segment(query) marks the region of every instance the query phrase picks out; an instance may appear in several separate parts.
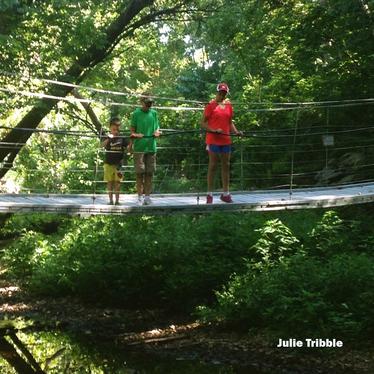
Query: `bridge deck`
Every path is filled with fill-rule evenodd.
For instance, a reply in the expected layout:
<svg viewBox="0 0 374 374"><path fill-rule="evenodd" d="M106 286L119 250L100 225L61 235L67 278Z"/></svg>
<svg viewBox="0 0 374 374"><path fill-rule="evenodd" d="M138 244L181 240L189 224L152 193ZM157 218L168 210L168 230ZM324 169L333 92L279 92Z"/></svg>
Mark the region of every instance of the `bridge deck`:
<svg viewBox="0 0 374 374"><path fill-rule="evenodd" d="M136 195L128 195L124 194L120 196L121 206L112 206L107 204L108 200L107 195L62 195L52 194L48 195L26 194L0 194L0 213L22 213L41 212L75 214L85 215L102 214L170 214L174 212L189 213L205 213L215 211L252 211L281 210L330 207L374 202L374 183L367 183L335 187L300 189L293 190L292 196L289 190L271 190L239 192L233 194L234 204L227 204L220 201L218 193L214 199L214 205L205 205L205 195L200 195L199 201L196 194L156 194L152 196L152 206L137 206Z"/></svg>

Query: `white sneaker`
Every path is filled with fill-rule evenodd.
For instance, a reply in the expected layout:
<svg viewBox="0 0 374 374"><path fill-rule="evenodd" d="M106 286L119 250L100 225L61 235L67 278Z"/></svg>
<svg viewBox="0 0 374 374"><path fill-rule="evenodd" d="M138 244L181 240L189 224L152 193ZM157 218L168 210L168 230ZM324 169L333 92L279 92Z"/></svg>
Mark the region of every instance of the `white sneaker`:
<svg viewBox="0 0 374 374"><path fill-rule="evenodd" d="M152 203L150 196L145 196L144 199L143 205L151 205Z"/></svg>
<svg viewBox="0 0 374 374"><path fill-rule="evenodd" d="M142 206L144 201L143 197L144 196L139 195L137 198L137 205L141 206L141 204Z"/></svg>

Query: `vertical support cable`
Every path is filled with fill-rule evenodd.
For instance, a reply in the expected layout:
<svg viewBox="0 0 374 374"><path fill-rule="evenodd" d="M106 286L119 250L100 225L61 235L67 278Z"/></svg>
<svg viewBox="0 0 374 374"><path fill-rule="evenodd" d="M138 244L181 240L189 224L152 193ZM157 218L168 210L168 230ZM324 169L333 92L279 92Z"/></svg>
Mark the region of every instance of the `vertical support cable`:
<svg viewBox="0 0 374 374"><path fill-rule="evenodd" d="M243 161L244 163L243 156L243 144L242 137L240 137L240 177L241 191L244 191L244 174Z"/></svg>
<svg viewBox="0 0 374 374"><path fill-rule="evenodd" d="M297 110L296 114L294 131L293 144L291 158L291 162L290 181L290 188L289 193L290 199L292 199L293 187L294 167L294 159L295 151L296 139L297 131L299 116L299 110Z"/></svg>
<svg viewBox="0 0 374 374"><path fill-rule="evenodd" d="M102 131L103 133L102 125L100 125L99 142L99 144L97 148L95 166L94 178L93 191L93 197L92 195L93 204L95 204L96 196L96 187L98 171L99 155L101 147Z"/></svg>
<svg viewBox="0 0 374 374"><path fill-rule="evenodd" d="M328 135L329 131L329 109L327 106L326 111L326 135ZM325 146L325 167L327 170L328 162L328 146Z"/></svg>
<svg viewBox="0 0 374 374"><path fill-rule="evenodd" d="M202 147L203 141L202 143L203 137L203 132L201 128L200 127L199 138L199 143L198 162L198 175L197 184L198 188L197 193L197 205L201 204L200 203L200 184L201 166L201 153Z"/></svg>

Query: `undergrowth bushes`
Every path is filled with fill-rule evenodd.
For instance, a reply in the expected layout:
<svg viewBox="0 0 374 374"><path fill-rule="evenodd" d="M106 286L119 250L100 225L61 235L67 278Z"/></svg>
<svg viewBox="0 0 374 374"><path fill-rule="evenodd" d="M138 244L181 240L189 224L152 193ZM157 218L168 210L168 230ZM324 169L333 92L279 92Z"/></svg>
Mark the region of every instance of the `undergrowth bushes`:
<svg viewBox="0 0 374 374"><path fill-rule="evenodd" d="M17 275L28 274L28 287L35 292L51 295L73 294L92 300L124 304L129 306L146 305L184 308L213 297L213 291L226 281L234 271L242 271L245 265L243 258L250 257L249 249L253 240L252 234L254 223L248 222L238 222L239 215L213 215L190 217L181 216L171 217L107 217L75 218L56 235L48 236L32 231L23 232L20 238L8 248L3 258L11 273Z"/></svg>
<svg viewBox="0 0 374 374"><path fill-rule="evenodd" d="M246 273L234 276L223 289L217 293L217 303L213 308L205 307L199 307L199 316L206 321L223 321L247 330L251 329L264 328L287 337L292 331L292 337L372 337L374 332L374 318L371 312L374 306L374 291L372 286L374 277L374 262L372 257L364 254L340 254L325 260L321 260L303 255L293 255L289 260L263 272L256 274L249 267Z"/></svg>
<svg viewBox="0 0 374 374"><path fill-rule="evenodd" d="M205 306L199 307L197 313L202 320L213 322L223 322L249 330L262 328L278 335L289 336L291 330L293 337L340 337L357 338L361 336L370 337L374 336L374 315L370 312L374 306L374 258L372 254L372 236L360 231L359 221L343 221L335 211L327 211L309 234L302 247L297 238L278 220L268 221L260 230L261 236L254 246L256 256L247 262L246 272L232 276L229 282L216 293L217 302L213 307Z"/></svg>
<svg viewBox="0 0 374 374"><path fill-rule="evenodd" d="M104 217L76 218L54 217L52 222L59 222L57 231L47 235L45 228L49 218L13 216L3 227L3 235L11 233L20 235L2 254L1 260L9 275L22 280L30 291L50 296L73 295L92 301L138 308L159 307L171 310L192 310L200 304L197 313L201 320L227 323L247 329L264 328L277 333L317 336L348 336L369 335L373 333L374 268L373 253L374 237L371 230L373 219L360 211L350 216L345 212L329 211L235 214L213 214L209 215L152 217L145 216L129 217Z"/></svg>

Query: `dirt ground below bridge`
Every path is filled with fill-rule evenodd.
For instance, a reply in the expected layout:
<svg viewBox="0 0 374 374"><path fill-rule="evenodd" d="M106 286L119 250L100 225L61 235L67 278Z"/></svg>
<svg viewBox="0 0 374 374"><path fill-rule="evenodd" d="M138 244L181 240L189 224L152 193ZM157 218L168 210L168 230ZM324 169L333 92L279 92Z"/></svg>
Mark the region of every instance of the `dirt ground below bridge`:
<svg viewBox="0 0 374 374"><path fill-rule="evenodd" d="M264 334L252 334L248 332L231 331L220 326L205 325L195 321L187 314L171 315L165 310L139 310L116 308L87 304L75 298L60 298L56 299L35 297L24 292L21 288L6 281L0 281L0 319L22 319L28 322L26 329L34 331L51 331L56 330L69 333L89 339L105 342L113 342L122 349L172 357L179 360L184 359L198 360L209 363L222 364L231 364L256 369L261 372L284 373L374 373L374 348L367 343L358 344L348 343L341 348L319 349L302 349L276 348L277 341L271 339Z"/></svg>

